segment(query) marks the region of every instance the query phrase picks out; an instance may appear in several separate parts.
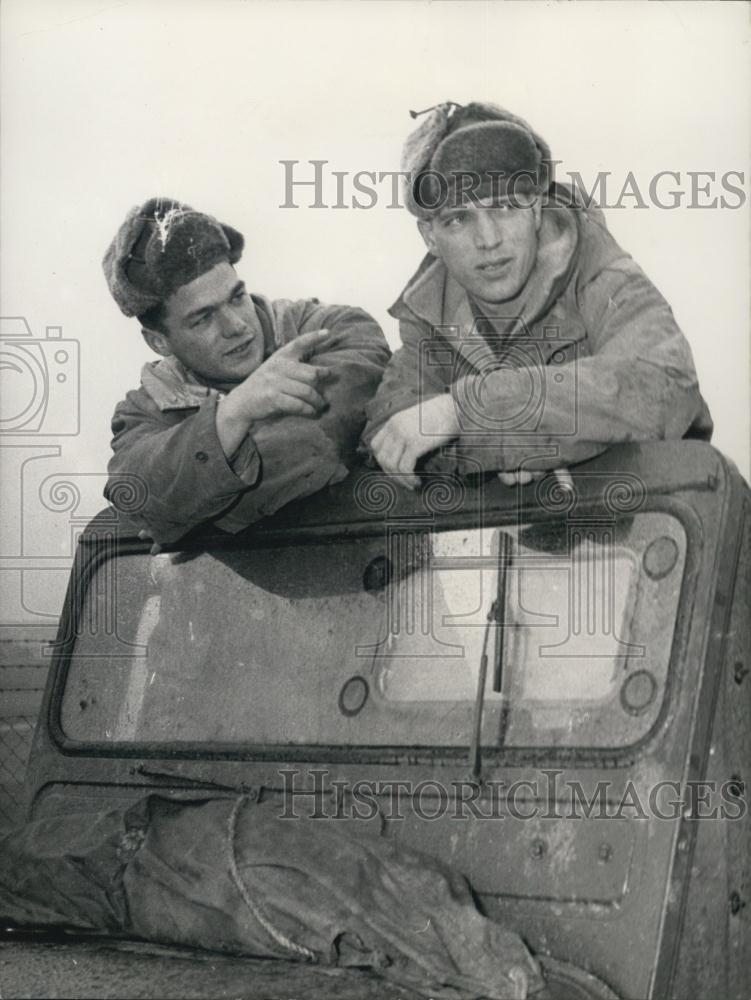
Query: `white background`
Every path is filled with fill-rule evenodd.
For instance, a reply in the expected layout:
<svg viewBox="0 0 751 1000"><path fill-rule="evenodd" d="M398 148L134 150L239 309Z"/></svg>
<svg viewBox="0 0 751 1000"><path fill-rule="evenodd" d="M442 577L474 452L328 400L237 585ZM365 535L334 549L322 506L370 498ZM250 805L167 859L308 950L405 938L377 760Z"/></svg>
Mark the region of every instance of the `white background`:
<svg viewBox="0 0 751 1000"><path fill-rule="evenodd" d="M443 101L492 100L525 117L548 141L563 166L593 180L599 170L612 171L615 194L630 170L645 193L654 172L677 170L688 193L688 171L745 172L745 205L740 209L686 209L671 210L623 208L606 213L612 231L668 299L694 350L701 385L716 423L715 443L749 475L749 153L751 149L749 5L742 3L609 3L243 2L239 0L157 0L108 4L105 0L2 0L2 118L1 313L25 316L38 338L50 324L81 343L81 430L77 437L60 439L61 455L45 469L77 475L91 493L76 514L81 519L99 509L113 405L138 382L140 366L151 358L134 321L123 318L108 295L99 261L128 208L156 194L182 199L243 231L247 247L240 269L250 287L272 297L305 297L363 305L381 321L393 347L398 343L396 325L385 312L423 256L414 221L404 210L388 210L385 196L373 210L283 209L283 159L328 159L330 170L398 170L402 142L413 124L407 112ZM24 548L64 558L70 549L46 511ZM3 555L19 551L18 531L29 533L33 491L25 490L26 522L12 516L2 539ZM7 515L20 506L19 472L5 447L0 455L9 470L1 498ZM298 202L310 204L303 188Z"/></svg>

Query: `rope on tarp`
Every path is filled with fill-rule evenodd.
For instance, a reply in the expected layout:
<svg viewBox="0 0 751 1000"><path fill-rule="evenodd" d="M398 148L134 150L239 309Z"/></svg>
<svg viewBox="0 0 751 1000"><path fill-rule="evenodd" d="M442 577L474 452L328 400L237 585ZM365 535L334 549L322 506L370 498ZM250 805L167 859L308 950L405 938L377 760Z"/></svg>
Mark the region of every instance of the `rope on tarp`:
<svg viewBox="0 0 751 1000"><path fill-rule="evenodd" d="M262 912L258 903L253 901L238 871L235 848L237 818L241 807L251 801L248 796L241 796L236 800L228 821L228 847L229 867L234 882L243 900L256 920L280 947L310 962L317 962L317 956L313 951L293 941L271 923L269 919Z"/></svg>

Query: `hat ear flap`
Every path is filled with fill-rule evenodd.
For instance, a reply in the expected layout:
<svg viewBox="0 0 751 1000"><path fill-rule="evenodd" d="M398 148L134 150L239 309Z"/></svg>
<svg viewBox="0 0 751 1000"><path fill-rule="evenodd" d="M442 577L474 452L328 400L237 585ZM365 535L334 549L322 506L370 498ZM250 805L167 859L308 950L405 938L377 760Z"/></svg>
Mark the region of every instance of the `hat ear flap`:
<svg viewBox="0 0 751 1000"><path fill-rule="evenodd" d="M219 224L229 244L229 262L233 265L239 261L242 255L244 247L244 238L242 234L230 226L220 222Z"/></svg>
<svg viewBox="0 0 751 1000"><path fill-rule="evenodd" d="M132 252L142 233L142 223L141 206L134 206L105 253L102 264L110 291L120 310L128 317L139 315L151 308L160 301L154 295L143 292L128 279L127 270Z"/></svg>
<svg viewBox="0 0 751 1000"><path fill-rule="evenodd" d="M408 137L403 148L401 168L407 176L403 178L406 207L413 214L421 214L422 210L414 199L413 186L416 179L428 166L436 149L448 131L449 115L451 110L455 105L450 101L434 108Z"/></svg>

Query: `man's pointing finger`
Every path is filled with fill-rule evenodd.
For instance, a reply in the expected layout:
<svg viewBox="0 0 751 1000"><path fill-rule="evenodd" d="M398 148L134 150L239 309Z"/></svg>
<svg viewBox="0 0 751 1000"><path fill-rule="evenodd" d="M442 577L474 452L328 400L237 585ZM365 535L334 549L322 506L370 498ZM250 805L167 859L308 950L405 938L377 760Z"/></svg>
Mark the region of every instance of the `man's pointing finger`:
<svg viewBox="0 0 751 1000"><path fill-rule="evenodd" d="M332 336L330 331L326 329L312 331L301 335L294 340L284 346L281 350L287 355L301 360L305 360L313 354L316 349L324 345Z"/></svg>

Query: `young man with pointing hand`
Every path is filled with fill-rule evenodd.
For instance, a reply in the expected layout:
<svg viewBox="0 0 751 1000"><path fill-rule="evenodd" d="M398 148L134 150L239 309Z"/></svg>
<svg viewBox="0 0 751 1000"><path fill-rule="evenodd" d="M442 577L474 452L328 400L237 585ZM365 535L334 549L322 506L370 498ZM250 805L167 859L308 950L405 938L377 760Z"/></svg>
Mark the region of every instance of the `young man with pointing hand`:
<svg viewBox="0 0 751 1000"><path fill-rule="evenodd" d="M105 255L103 265L110 291L124 315L138 317L144 339L161 358L142 369L141 385L117 405L112 421L113 441L106 495L113 505L127 512L158 545L173 542L198 525L209 522L234 533L288 503L344 479L354 458L366 404L376 390L390 353L380 328L364 310L347 306L326 306L315 300L271 300L249 292L234 268L245 244L241 233L175 200L154 198L130 212Z"/></svg>

